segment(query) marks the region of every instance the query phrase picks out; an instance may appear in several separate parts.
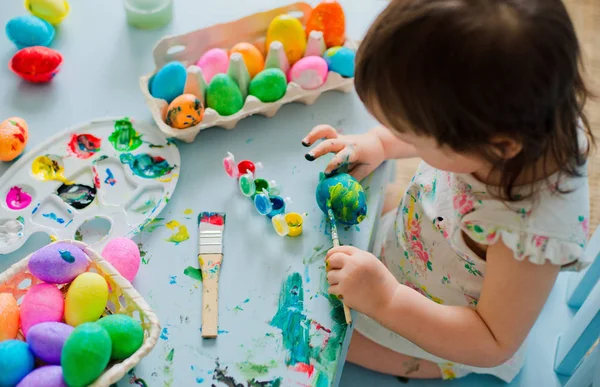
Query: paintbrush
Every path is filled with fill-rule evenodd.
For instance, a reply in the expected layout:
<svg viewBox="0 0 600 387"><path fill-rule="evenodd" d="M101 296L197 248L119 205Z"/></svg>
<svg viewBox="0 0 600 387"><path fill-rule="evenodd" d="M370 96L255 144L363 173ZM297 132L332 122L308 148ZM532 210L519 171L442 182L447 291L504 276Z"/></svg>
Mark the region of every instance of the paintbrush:
<svg viewBox="0 0 600 387"><path fill-rule="evenodd" d="M203 286L202 317L202 337L207 338L216 338L218 334L218 285L221 265L223 258L223 237L225 222L225 213L201 212L198 217L199 229L199 247L198 258L202 276Z"/></svg>
<svg viewBox="0 0 600 387"><path fill-rule="evenodd" d="M339 247L340 245L337 229L336 221L332 209L328 200L328 209L327 214L329 218L330 223L331 233L333 243L333 247ZM344 313L346 322L349 326L352 322L352 319L349 307L344 304L343 305Z"/></svg>

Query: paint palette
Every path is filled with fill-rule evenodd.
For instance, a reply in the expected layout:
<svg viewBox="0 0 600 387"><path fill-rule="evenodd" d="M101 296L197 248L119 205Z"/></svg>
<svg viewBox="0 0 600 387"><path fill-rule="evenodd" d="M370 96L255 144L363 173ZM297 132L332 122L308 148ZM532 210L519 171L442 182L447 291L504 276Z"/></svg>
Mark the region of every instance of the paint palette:
<svg viewBox="0 0 600 387"><path fill-rule="evenodd" d="M180 161L179 151L174 143L168 140L150 123L142 123L124 118L98 120L72 128L48 140L18 160L0 179L0 254L10 253L22 246L31 235L37 232L44 232L53 238L83 240L100 249L111 237L135 235L163 209L174 190L178 180Z"/></svg>

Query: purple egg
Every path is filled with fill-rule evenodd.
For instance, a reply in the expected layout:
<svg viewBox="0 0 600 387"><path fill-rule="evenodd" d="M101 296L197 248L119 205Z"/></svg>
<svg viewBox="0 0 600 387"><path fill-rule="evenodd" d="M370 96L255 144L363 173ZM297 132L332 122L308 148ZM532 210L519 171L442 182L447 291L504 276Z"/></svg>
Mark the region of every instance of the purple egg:
<svg viewBox="0 0 600 387"><path fill-rule="evenodd" d="M44 322L35 325L30 328L27 334L26 340L29 345L32 352L37 358L49 364L60 364L62 348L65 342L74 329L74 328L66 324L58 322Z"/></svg>
<svg viewBox="0 0 600 387"><path fill-rule="evenodd" d="M70 282L81 273L85 272L88 266L88 259L84 252L79 248L73 245L66 243L56 243L44 247L35 252L30 258L28 266L29 270L34 276L47 283L57 284L61 284Z"/></svg>
<svg viewBox="0 0 600 387"><path fill-rule="evenodd" d="M59 366L53 365L55 366L46 366L36 369L30 373L23 379L20 382L16 387L68 387L64 381L62 368Z"/></svg>

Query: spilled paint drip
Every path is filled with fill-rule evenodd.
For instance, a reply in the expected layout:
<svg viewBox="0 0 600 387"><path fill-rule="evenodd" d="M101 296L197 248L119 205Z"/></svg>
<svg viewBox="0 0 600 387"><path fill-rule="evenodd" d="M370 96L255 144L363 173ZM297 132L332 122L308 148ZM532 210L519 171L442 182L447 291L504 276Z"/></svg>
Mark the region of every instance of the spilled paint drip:
<svg viewBox="0 0 600 387"><path fill-rule="evenodd" d="M129 151L133 151L142 145L141 135L134 129L132 124L128 118L123 118L125 119L115 121L114 130L108 138L115 150L120 152Z"/></svg>
<svg viewBox="0 0 600 387"><path fill-rule="evenodd" d="M172 386L174 380L173 375L173 368L172 370L174 355L174 349L171 349L167 355L165 359L165 364L163 368L163 374L165 375L166 379L164 382L164 387L168 387Z"/></svg>
<svg viewBox="0 0 600 387"><path fill-rule="evenodd" d="M239 305L237 305L234 309L234 311L242 311L244 310L241 305L241 304ZM244 300L242 304L244 304L248 303L251 300L248 298Z"/></svg>
<svg viewBox="0 0 600 387"><path fill-rule="evenodd" d="M57 194L64 202L77 209L83 209L87 207L92 204L96 196L97 191L96 188L81 184L74 184L70 185L62 184L57 190Z"/></svg>
<svg viewBox="0 0 600 387"><path fill-rule="evenodd" d="M88 159L100 150L101 146L101 139L94 136L90 134L80 134L82 135L73 134L67 146L68 151L73 155L78 158L84 159Z"/></svg>
<svg viewBox="0 0 600 387"><path fill-rule="evenodd" d="M107 176L105 180L104 181L105 184L109 184L110 186L114 186L116 182L116 181L112 172L109 168L106 168L106 172Z"/></svg>
<svg viewBox="0 0 600 387"><path fill-rule="evenodd" d="M148 258L146 258L147 252L143 249L143 245L142 243L138 243L137 245L140 252L140 255L142 263L143 264L147 265L148 264L150 259Z"/></svg>
<svg viewBox="0 0 600 387"><path fill-rule="evenodd" d="M65 222L66 221L62 218L58 217L55 213L51 212L50 213L42 214L42 216L51 220L55 221L60 224L64 224Z"/></svg>
<svg viewBox="0 0 600 387"><path fill-rule="evenodd" d="M32 198L30 194L22 189L23 188L16 186L11 187L6 196L6 203L8 207L12 210L20 210L25 208L29 206L32 200Z"/></svg>
<svg viewBox="0 0 600 387"><path fill-rule="evenodd" d="M164 226L165 225L160 222L164 221L164 218L156 218L151 220L142 228L144 232L150 233L154 232L157 228Z"/></svg>
<svg viewBox="0 0 600 387"><path fill-rule="evenodd" d="M216 366L213 372L213 379L223 384L228 387L245 387L243 383L239 383L232 377L228 375L228 367L222 368L219 362L218 358L216 361ZM246 381L246 387L280 387L283 379L279 377L275 379L266 381L259 381L254 378Z"/></svg>
<svg viewBox="0 0 600 387"><path fill-rule="evenodd" d="M75 261L75 259L71 253L67 250L58 250L59 254L64 261L68 263L74 263Z"/></svg>
<svg viewBox="0 0 600 387"><path fill-rule="evenodd" d="M189 266L185 268L183 273L187 276L196 280L202 281L202 274L200 269L192 267L193 266Z"/></svg>
<svg viewBox="0 0 600 387"><path fill-rule="evenodd" d="M168 328L164 327L166 328L163 328L160 335L160 339L164 340L168 340L169 332L168 333Z"/></svg>
<svg viewBox="0 0 600 387"><path fill-rule="evenodd" d="M279 364L274 360L272 360L266 364L259 364L253 363L248 361L236 364L237 368L246 378L250 379L254 379L260 376L267 375L271 369L276 368Z"/></svg>
<svg viewBox="0 0 600 387"><path fill-rule="evenodd" d="M35 214L39 208L41 203L38 203L34 209L32 210L32 214Z"/></svg>
<svg viewBox="0 0 600 387"><path fill-rule="evenodd" d="M223 226L225 221L225 214L223 213L211 212L201 212L198 217L199 224L200 223L208 223L219 226Z"/></svg>
<svg viewBox="0 0 600 387"><path fill-rule="evenodd" d="M45 156L38 156L32 163L32 172L35 177L41 180L46 181L52 180L56 181L60 181L66 184L72 184L74 183L68 180L64 177L64 169L62 165L56 160L44 155Z"/></svg>
<svg viewBox="0 0 600 387"><path fill-rule="evenodd" d="M189 239L189 234L185 225L181 225L180 223L175 220L172 220L165 225L169 230L174 230L178 227L178 231L167 239L167 241L178 244Z"/></svg>
<svg viewBox="0 0 600 387"><path fill-rule="evenodd" d="M134 174L140 177L148 179L156 179L171 173L171 171L177 166L170 166L166 159L159 156L154 156L144 153L136 155L132 155L131 153L125 153L120 155L120 162L128 165Z"/></svg>

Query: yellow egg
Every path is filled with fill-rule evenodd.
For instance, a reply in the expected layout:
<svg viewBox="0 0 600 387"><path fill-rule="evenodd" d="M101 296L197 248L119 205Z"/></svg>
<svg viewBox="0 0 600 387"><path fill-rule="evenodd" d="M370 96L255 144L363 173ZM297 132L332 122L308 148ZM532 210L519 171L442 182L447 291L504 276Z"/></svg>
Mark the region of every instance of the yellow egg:
<svg viewBox="0 0 600 387"><path fill-rule="evenodd" d="M20 155L25 148L28 141L28 128L27 124L23 119L16 117L12 117L0 122L0 161L11 161Z"/></svg>
<svg viewBox="0 0 600 387"><path fill-rule="evenodd" d="M165 123L170 126L177 129L184 129L198 124L202 119L204 112L204 108L202 103L194 94L183 94L173 100L169 105L164 116Z"/></svg>
<svg viewBox="0 0 600 387"><path fill-rule="evenodd" d="M25 0L25 6L27 10L35 16L45 20L54 25L58 24L69 14L69 3L65 0Z"/></svg>
<svg viewBox="0 0 600 387"><path fill-rule="evenodd" d="M65 298L65 322L74 327L86 322L95 322L102 314L106 306L108 299L108 285L105 279L97 273L88 272L79 274L71 284Z"/></svg>
<svg viewBox="0 0 600 387"><path fill-rule="evenodd" d="M304 28L298 19L287 14L283 14L274 18L269 25L267 32L265 52L269 51L270 44L274 41L278 41L282 43L290 66L303 57L306 47L306 36Z"/></svg>

